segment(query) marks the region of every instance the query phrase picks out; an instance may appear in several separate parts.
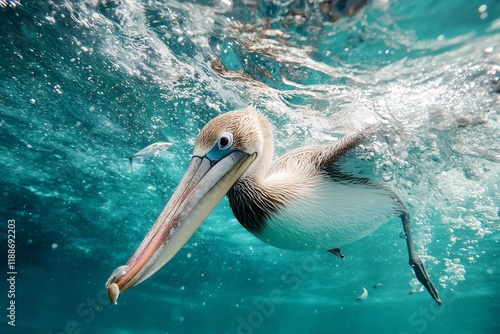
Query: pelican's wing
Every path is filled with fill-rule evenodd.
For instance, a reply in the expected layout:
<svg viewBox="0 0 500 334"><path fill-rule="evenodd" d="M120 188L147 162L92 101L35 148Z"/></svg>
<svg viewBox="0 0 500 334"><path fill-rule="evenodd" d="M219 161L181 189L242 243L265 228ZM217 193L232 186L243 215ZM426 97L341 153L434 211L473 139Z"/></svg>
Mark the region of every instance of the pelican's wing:
<svg viewBox="0 0 500 334"><path fill-rule="evenodd" d="M270 172L271 174L276 172L283 171L293 172L294 169L300 169L301 171L312 170L316 172L326 173L338 182L349 182L355 179L361 183L370 183L366 180L360 179L373 177L373 162L362 158L367 155L360 146L365 141L366 135L360 132L356 132L345 136L328 145L316 145L297 148L288 152L273 162Z"/></svg>
<svg viewBox="0 0 500 334"><path fill-rule="evenodd" d="M319 170L324 171L337 182L341 183L358 184L371 184L375 183L374 165L374 160L369 158L369 145L361 145L369 142L368 141L365 133L359 132L351 133L324 147L315 159Z"/></svg>
<svg viewBox="0 0 500 334"><path fill-rule="evenodd" d="M361 142L365 139L365 135L360 132L356 132L348 134L325 147L317 158L318 167L322 169L326 168L336 161L345 158L346 155L355 148L359 146Z"/></svg>

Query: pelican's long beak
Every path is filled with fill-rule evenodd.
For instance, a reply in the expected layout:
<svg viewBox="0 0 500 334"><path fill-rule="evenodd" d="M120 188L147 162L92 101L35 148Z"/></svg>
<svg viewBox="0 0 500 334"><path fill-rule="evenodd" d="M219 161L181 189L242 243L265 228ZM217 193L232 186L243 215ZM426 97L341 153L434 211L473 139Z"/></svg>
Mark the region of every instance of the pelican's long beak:
<svg viewBox="0 0 500 334"><path fill-rule="evenodd" d="M211 160L206 157L193 156L190 164L185 174L171 198L138 248L125 266L118 267L112 274L106 284L111 302L115 304L120 293L131 287L140 283L153 274L169 261L182 247L248 167L255 158L256 154L249 154L235 150L214 164Z"/></svg>

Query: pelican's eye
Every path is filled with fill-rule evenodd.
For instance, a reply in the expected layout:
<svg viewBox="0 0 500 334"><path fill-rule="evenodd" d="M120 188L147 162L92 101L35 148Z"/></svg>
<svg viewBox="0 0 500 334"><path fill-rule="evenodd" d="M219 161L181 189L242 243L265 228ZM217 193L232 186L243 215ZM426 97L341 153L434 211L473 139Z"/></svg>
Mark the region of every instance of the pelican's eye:
<svg viewBox="0 0 500 334"><path fill-rule="evenodd" d="M208 153L204 156L211 161L212 165L216 164L219 161L228 155L232 152L231 148L233 144L233 135L228 132L223 132L219 137L216 143Z"/></svg>
<svg viewBox="0 0 500 334"><path fill-rule="evenodd" d="M218 147L221 151L222 150L226 149L232 146L233 142L233 136L232 134L227 132L223 132L220 136L218 140Z"/></svg>

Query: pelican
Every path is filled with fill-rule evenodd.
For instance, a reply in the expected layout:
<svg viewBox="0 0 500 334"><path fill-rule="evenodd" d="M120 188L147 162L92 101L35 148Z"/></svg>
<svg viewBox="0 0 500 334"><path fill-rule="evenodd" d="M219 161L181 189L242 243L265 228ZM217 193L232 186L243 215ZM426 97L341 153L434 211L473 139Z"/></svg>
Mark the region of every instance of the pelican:
<svg viewBox="0 0 500 334"><path fill-rule="evenodd" d="M273 162L273 139L271 127L266 118L252 107L221 114L208 122L200 132L196 140L190 164L174 193L138 248L126 264L115 269L106 284L111 302L115 303L120 294L148 278L168 262L181 248L226 194L235 217L250 232L264 242L279 248L293 250L313 250L322 249L343 258L340 247L358 240L370 234L394 216L401 217L409 258L409 262L419 280L437 303L441 306L441 300L421 260L414 250L410 222L410 215L403 201L392 191L369 176L362 173L361 160L355 157L355 151L367 137L366 131L350 133L328 145L321 145L302 147L289 152Z"/></svg>

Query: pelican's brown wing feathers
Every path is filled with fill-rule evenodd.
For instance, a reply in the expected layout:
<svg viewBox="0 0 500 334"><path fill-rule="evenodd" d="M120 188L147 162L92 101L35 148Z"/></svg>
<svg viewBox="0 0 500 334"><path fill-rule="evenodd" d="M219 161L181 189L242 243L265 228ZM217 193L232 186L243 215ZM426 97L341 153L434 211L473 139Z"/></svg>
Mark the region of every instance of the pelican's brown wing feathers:
<svg viewBox="0 0 500 334"><path fill-rule="evenodd" d="M365 158L366 154L360 145L366 141L366 132L355 132L346 135L328 145L317 145L302 147L290 151L276 160L273 164L269 174L281 171L290 171L297 168L300 173L318 174L316 173L326 173L337 182L344 183L361 183L366 184L371 182L374 177L373 171L374 167L373 161Z"/></svg>

